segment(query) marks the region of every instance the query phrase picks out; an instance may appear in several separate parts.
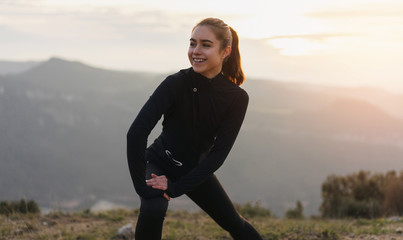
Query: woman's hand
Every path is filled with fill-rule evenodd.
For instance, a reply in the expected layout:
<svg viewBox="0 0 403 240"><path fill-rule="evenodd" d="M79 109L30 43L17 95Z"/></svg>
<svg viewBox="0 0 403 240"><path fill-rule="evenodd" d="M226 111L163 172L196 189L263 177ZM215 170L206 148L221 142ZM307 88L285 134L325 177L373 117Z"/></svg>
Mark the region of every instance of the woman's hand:
<svg viewBox="0 0 403 240"><path fill-rule="evenodd" d="M153 178L146 180L147 187L148 186L150 186L155 189L159 189L164 191L167 189L168 185L168 181L165 175L158 176L155 174L151 174L151 177ZM166 193L165 193L163 194L164 198L166 198L169 202L170 198Z"/></svg>

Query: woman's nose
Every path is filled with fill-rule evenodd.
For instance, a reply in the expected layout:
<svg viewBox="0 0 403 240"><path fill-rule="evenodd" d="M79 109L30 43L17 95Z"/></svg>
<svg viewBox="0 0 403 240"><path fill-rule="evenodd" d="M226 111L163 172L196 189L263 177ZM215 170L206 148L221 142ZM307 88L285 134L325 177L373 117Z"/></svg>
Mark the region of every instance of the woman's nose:
<svg viewBox="0 0 403 240"><path fill-rule="evenodd" d="M200 48L198 44L195 48L194 46L193 53L196 54L200 54L201 50L200 52Z"/></svg>

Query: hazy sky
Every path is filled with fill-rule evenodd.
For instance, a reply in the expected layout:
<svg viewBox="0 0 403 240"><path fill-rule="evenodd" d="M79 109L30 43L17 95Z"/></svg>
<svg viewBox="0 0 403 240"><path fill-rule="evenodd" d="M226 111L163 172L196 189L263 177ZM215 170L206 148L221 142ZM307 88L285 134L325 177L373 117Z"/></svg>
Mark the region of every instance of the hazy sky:
<svg viewBox="0 0 403 240"><path fill-rule="evenodd" d="M190 67L186 57L191 28L201 19L212 16L221 18L238 31L241 38L241 52L244 69L247 76L278 80L352 86L361 85L378 86L397 91L403 92L403 1L399 0L269 0L225 1L209 0L199 1L177 0L0 0L0 60L45 60L53 56L61 57L70 60L78 60L96 66L112 69L171 72Z"/></svg>

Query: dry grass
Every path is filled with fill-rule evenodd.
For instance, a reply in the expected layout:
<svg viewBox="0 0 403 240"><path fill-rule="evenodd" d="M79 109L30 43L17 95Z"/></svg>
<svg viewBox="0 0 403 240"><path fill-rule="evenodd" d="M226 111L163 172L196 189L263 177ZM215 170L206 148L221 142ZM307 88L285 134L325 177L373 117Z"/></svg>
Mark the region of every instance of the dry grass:
<svg viewBox="0 0 403 240"><path fill-rule="evenodd" d="M0 240L17 239L72 239L76 240L117 239L117 232L119 228L128 223L135 225L138 211L117 210L97 213L92 213L87 210L82 212L69 214L61 212L55 212L45 215L15 215L8 217L0 216ZM264 239L327 239L331 240L335 239L384 240L403 240L403 235L395 231L403 228L403 221L389 221L385 219L367 220L287 220L264 217L256 217L248 219L262 235ZM181 211L169 211L164 225L163 240L204 240L211 239L230 240L230 236L218 226L205 214L200 212L192 213Z"/></svg>

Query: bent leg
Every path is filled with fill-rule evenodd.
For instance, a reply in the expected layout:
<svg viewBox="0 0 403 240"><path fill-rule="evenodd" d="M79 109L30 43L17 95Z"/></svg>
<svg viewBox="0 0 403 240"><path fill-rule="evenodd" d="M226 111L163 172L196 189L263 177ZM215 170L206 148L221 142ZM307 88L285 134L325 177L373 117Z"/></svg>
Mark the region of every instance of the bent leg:
<svg viewBox="0 0 403 240"><path fill-rule="evenodd" d="M140 212L136 226L135 235L135 240L161 240L163 224L168 206L168 201L162 197L158 197L149 199L145 199L140 196L141 203ZM162 174L161 170L155 165L147 161L146 168L146 177L147 179L151 178L151 173L154 173L158 175Z"/></svg>
<svg viewBox="0 0 403 240"><path fill-rule="evenodd" d="M136 226L135 237L136 240L160 240L162 235L162 230L163 224L168 206L168 201L162 197L157 197L159 198L145 199L141 198L141 203L140 212Z"/></svg>
<svg viewBox="0 0 403 240"><path fill-rule="evenodd" d="M225 191L214 174L203 183L191 192L187 194L192 200L219 224L224 230L228 231L235 240L260 240L262 239L258 232L244 219L239 215Z"/></svg>

